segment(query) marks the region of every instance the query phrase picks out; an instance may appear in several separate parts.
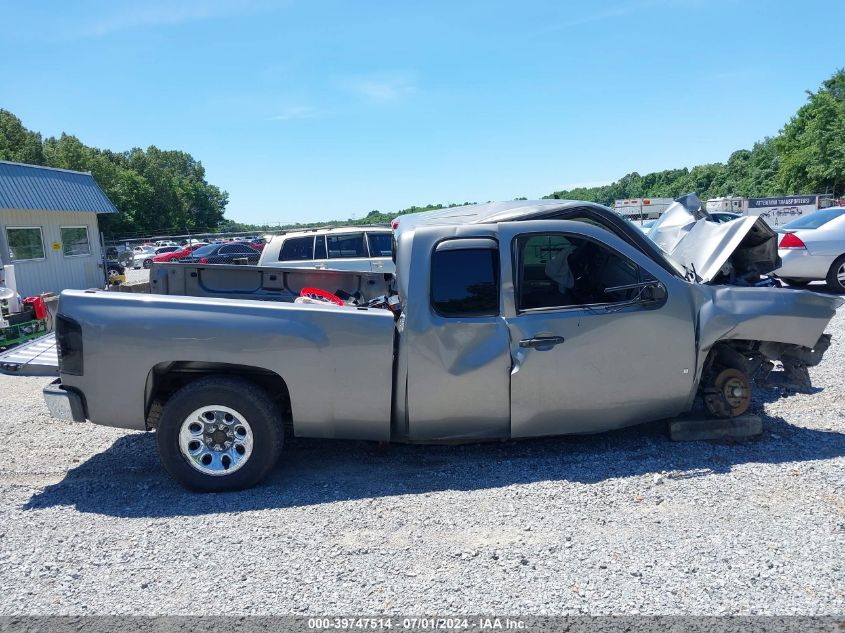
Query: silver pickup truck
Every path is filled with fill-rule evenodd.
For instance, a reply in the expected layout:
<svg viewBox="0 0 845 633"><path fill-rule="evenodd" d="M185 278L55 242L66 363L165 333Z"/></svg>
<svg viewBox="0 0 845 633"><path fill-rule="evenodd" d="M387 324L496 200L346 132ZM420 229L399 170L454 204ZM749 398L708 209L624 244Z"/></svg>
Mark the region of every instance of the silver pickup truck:
<svg viewBox="0 0 845 633"><path fill-rule="evenodd" d="M635 227L600 205L552 200L466 207L401 218L395 228L397 277L373 274L185 264L154 265L151 294L69 291L62 293L56 325L61 367L60 380L44 389L53 416L136 430L155 430L161 462L174 478L191 489L210 491L243 489L260 481L279 460L285 433L308 437L415 442L453 442L597 432L675 416L696 408L715 416L740 416L749 406L753 381L764 379L778 361L793 382L807 383L807 367L819 362L831 339L823 332L842 300L807 291L725 284L724 275L743 275L756 265L772 266L769 235L750 225L729 235L734 248L718 266L708 254L710 284L692 270L694 263L676 262ZM366 300L380 292L397 292L400 310L290 302L305 284ZM122 366L119 391L111 371Z"/></svg>

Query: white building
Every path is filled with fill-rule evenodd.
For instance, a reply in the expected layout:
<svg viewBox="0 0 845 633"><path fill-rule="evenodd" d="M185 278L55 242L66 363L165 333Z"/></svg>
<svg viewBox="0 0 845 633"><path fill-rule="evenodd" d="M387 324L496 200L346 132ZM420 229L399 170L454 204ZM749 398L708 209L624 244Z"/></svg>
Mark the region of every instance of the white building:
<svg viewBox="0 0 845 633"><path fill-rule="evenodd" d="M70 288L82 289L103 286L105 282L104 260L98 224L98 213L114 213L118 211L89 173L0 161L0 265L4 267L6 281L14 280L14 286L21 296L35 296L44 292L56 292Z"/></svg>
<svg viewBox="0 0 845 633"><path fill-rule="evenodd" d="M636 219L641 220L658 218L675 200L672 198L631 198L633 199L616 200L614 204L614 210L621 215L630 219Z"/></svg>

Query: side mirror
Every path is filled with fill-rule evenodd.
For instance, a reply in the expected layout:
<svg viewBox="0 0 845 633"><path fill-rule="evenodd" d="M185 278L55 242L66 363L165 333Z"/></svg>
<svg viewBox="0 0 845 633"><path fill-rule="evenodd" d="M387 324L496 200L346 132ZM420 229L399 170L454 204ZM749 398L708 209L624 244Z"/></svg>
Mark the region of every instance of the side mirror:
<svg viewBox="0 0 845 633"><path fill-rule="evenodd" d="M614 293L622 291L632 291L633 296L628 300L616 306L642 305L645 306L656 306L662 304L665 300L667 296L667 292L665 286L655 278L647 281L637 283L611 287L605 289L605 293Z"/></svg>
<svg viewBox="0 0 845 633"><path fill-rule="evenodd" d="M643 288L640 298L643 303L663 303L667 297L667 292L665 286L658 281Z"/></svg>

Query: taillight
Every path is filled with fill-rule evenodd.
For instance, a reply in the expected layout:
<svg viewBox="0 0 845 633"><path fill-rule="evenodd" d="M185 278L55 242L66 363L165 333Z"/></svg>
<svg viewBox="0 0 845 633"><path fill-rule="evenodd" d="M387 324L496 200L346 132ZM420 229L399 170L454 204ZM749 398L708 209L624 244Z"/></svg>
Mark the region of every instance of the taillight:
<svg viewBox="0 0 845 633"><path fill-rule="evenodd" d="M60 314L56 317L55 332L59 365L59 372L74 375L83 375L83 342L81 328L78 322L64 315Z"/></svg>
<svg viewBox="0 0 845 633"><path fill-rule="evenodd" d="M779 244L779 248L788 249L806 249L806 246L802 240L798 236L793 233L786 233Z"/></svg>
<svg viewBox="0 0 845 633"><path fill-rule="evenodd" d="M397 219L395 219L391 222L391 226L393 230L397 229L400 223L401 222Z"/></svg>
<svg viewBox="0 0 845 633"><path fill-rule="evenodd" d="M206 263L208 262L208 258L207 257L203 257L198 260L198 263Z"/></svg>

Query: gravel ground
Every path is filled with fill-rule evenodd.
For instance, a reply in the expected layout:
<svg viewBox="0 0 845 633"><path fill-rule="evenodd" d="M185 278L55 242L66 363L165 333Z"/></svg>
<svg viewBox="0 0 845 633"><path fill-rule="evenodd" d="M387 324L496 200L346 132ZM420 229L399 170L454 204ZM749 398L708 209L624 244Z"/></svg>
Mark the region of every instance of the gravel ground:
<svg viewBox="0 0 845 633"><path fill-rule="evenodd" d="M50 420L40 395L44 379L0 377L0 430L5 438L0 480L0 614L251 614L322 613L725 614L845 614L845 380L845 310L829 327L837 338L822 364L811 371L818 392L784 398L774 389L757 394L755 408L764 418L764 437L748 443L669 443L659 423L599 436L454 447L379 446L357 442L295 441L287 445L283 462L266 484L241 494L195 495L178 488L159 468L152 435Z"/></svg>
<svg viewBox="0 0 845 633"><path fill-rule="evenodd" d="M140 268L136 270L130 267L126 268L126 279L127 283L132 283L144 281L144 282L149 280L149 269Z"/></svg>

